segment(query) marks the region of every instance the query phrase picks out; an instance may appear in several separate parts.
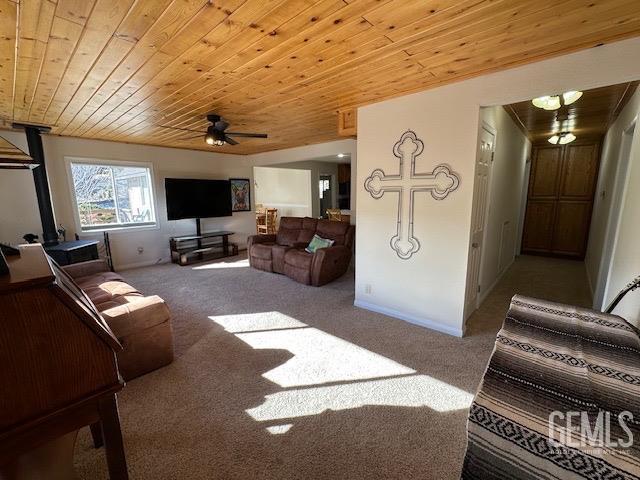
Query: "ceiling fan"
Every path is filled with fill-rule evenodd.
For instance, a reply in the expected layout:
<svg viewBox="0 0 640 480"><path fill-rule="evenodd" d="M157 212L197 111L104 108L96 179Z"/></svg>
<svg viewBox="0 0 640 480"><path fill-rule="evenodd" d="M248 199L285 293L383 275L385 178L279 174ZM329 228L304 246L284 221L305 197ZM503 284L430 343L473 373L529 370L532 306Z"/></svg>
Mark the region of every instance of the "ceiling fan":
<svg viewBox="0 0 640 480"><path fill-rule="evenodd" d="M239 143L231 137L262 138L267 138L267 134L255 133L229 132L226 131L229 125L220 115L214 114L208 114L206 118L211 123L204 134L204 139L208 145L217 146L223 146L225 143L231 145L236 145ZM192 132L198 132L197 130L187 129L176 127L169 127L167 126L163 128L168 128ZM188 137L180 140L186 140L201 137L203 133L199 131L199 135Z"/></svg>

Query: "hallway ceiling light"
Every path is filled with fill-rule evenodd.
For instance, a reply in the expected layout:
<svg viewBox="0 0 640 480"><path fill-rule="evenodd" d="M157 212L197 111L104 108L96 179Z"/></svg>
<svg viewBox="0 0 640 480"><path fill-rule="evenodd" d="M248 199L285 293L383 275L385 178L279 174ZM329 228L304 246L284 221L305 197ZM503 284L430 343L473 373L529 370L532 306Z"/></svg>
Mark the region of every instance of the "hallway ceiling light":
<svg viewBox="0 0 640 480"><path fill-rule="evenodd" d="M579 91L569 91L564 93L563 92L562 98L563 96L564 103L565 105L569 105L575 102L579 99L580 99L583 94L583 92Z"/></svg>
<svg viewBox="0 0 640 480"><path fill-rule="evenodd" d="M559 96L542 96L532 100L533 105L539 108L546 110L556 110L560 108L561 104Z"/></svg>
<svg viewBox="0 0 640 480"><path fill-rule="evenodd" d="M556 134L549 138L548 142L555 145L557 144L564 145L569 143L575 140L576 136L570 132L561 132L563 133Z"/></svg>
<svg viewBox="0 0 640 480"><path fill-rule="evenodd" d="M562 106L570 105L580 99L583 94L581 91L568 91L560 95L544 96L536 98L532 100L533 105L539 108L550 111L559 109Z"/></svg>

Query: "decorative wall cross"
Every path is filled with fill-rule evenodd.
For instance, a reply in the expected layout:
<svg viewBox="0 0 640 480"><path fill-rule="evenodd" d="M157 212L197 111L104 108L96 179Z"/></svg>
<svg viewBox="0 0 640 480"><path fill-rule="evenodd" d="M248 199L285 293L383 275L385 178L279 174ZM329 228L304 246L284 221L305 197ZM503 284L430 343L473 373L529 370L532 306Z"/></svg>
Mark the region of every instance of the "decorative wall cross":
<svg viewBox="0 0 640 480"><path fill-rule="evenodd" d="M395 175L386 175L382 169L375 169L365 181L364 186L374 199L379 199L387 192L398 192L397 233L390 240L391 247L401 259L407 260L420 249L420 243L414 235L414 201L416 192L429 192L434 199L441 200L447 197L449 193L457 189L460 183L460 177L445 164L437 165L431 173L416 173L415 159L423 152L424 144L413 131L407 130L393 147L393 153L399 160L399 173Z"/></svg>

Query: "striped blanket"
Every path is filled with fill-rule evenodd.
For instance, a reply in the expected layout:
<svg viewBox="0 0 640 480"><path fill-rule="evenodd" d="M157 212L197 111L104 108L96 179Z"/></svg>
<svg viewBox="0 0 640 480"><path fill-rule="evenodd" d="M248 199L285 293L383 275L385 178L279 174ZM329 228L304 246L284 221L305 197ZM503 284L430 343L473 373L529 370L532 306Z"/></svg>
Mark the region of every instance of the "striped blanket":
<svg viewBox="0 0 640 480"><path fill-rule="evenodd" d="M518 296L514 296L505 322L497 337L496 344L484 377L470 410L468 422L468 442L462 474L462 479L576 479L613 480L640 479L640 338L638 330L619 317L579 308Z"/></svg>

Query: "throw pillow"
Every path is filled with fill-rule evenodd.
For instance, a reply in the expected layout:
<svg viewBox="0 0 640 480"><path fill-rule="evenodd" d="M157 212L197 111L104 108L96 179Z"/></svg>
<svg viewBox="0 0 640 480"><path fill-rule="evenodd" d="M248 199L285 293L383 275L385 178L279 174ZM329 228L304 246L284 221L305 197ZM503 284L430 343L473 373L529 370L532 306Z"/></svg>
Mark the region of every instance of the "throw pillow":
<svg viewBox="0 0 640 480"><path fill-rule="evenodd" d="M310 243L305 249L308 253L315 253L318 249L322 248L326 248L332 246L335 240L326 239L321 237L317 235L314 235Z"/></svg>

